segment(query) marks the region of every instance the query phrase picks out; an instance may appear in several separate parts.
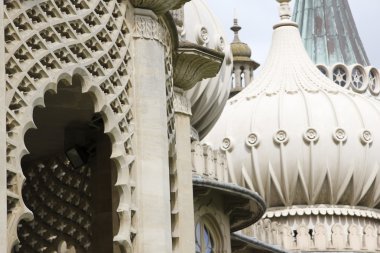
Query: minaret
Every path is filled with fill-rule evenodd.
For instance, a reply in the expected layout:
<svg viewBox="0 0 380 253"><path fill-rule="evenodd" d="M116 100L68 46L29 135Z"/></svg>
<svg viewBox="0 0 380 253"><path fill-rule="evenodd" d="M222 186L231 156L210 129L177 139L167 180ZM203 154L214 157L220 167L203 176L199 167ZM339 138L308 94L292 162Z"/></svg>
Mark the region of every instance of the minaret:
<svg viewBox="0 0 380 253"><path fill-rule="evenodd" d="M253 79L253 72L261 65L251 59L252 52L250 48L247 44L240 41L239 36L239 32L242 28L238 24L238 20L235 16L234 23L231 29L234 33L234 39L231 44L231 48L233 56L233 66L231 82L231 88L230 97L234 96L246 87Z"/></svg>
<svg viewBox="0 0 380 253"><path fill-rule="evenodd" d="M316 64L322 64L327 66L331 66L335 64L340 63L347 65L358 64L369 67L370 63L361 40L349 5L348 0L296 0L293 18L299 25L302 38L309 55Z"/></svg>

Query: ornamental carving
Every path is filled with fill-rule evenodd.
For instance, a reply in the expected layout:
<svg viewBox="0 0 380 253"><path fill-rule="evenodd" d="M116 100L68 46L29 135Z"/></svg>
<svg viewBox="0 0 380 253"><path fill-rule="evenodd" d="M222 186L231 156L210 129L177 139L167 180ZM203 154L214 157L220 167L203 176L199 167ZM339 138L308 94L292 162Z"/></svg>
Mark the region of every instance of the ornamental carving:
<svg viewBox="0 0 380 253"><path fill-rule="evenodd" d="M259 138L257 134L256 133L252 133L250 134L249 134L246 140L246 142L247 146L252 147L257 146L259 143Z"/></svg>
<svg viewBox="0 0 380 253"><path fill-rule="evenodd" d="M150 16L140 15L136 14L134 19L135 23L134 32L134 37L137 38L145 39L156 40L163 44L166 44L166 31L162 25L156 20L156 18Z"/></svg>
<svg viewBox="0 0 380 253"><path fill-rule="evenodd" d="M274 136L274 141L279 144L285 144L288 140L288 136L286 131L284 130L280 130L276 132Z"/></svg>
<svg viewBox="0 0 380 253"><path fill-rule="evenodd" d="M221 148L221 150L226 151L231 151L232 149L233 148L231 139L226 137L226 139L225 137L222 141Z"/></svg>
<svg viewBox="0 0 380 253"><path fill-rule="evenodd" d="M338 142L342 142L346 141L347 137L345 130L341 128L337 128L334 133L333 136L334 140Z"/></svg>
<svg viewBox="0 0 380 253"><path fill-rule="evenodd" d="M309 143L318 141L319 137L319 135L316 129L312 128L310 128L306 130L304 134L304 138L308 143L309 141Z"/></svg>
<svg viewBox="0 0 380 253"><path fill-rule="evenodd" d="M363 130L363 131L360 136L360 138L363 144L371 144L373 141L373 139L371 131L367 130Z"/></svg>

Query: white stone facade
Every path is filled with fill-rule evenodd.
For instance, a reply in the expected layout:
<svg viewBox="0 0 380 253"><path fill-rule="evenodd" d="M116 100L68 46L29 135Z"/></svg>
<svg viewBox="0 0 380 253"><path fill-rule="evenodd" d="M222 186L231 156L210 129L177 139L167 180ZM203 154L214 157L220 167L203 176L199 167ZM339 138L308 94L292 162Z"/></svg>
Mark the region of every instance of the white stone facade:
<svg viewBox="0 0 380 253"><path fill-rule="evenodd" d="M1 72L4 106L0 119L7 128L3 132L3 149L0 198L6 204L0 205L0 253L26 252L69 253L100 252L186 252L193 253L198 242L204 250L208 246L196 240L195 225L198 221L205 230L209 226L204 217L217 220L210 238L219 238L214 247L217 252L231 252L230 230L248 226L262 216L265 208L261 199L254 193L230 184L225 157L209 148L205 149L206 160L200 143L191 143L193 112L197 115L199 124L206 133L221 112L229 93L229 85L218 86L227 80L232 66L229 49L220 30L214 30L213 23L206 23L197 42L182 41L180 30L183 19L183 0L158 1L144 0L56 0L28 1L2 1L0 8L3 28ZM247 219L237 219L241 209L224 210L223 193L241 191L237 197L250 204L241 208L249 214ZM223 73L212 81L214 87L205 87L206 81L189 93L185 91L192 88L203 79L218 75L221 68ZM193 178L198 180L197 195L193 197ZM206 97L219 88L218 94L209 101ZM196 99L201 106L198 111L191 108ZM203 207L210 198L216 200L212 206ZM202 150L199 158L192 150ZM218 38L206 38L209 34ZM198 70L198 64L206 67ZM205 5L201 0L197 5Z"/></svg>

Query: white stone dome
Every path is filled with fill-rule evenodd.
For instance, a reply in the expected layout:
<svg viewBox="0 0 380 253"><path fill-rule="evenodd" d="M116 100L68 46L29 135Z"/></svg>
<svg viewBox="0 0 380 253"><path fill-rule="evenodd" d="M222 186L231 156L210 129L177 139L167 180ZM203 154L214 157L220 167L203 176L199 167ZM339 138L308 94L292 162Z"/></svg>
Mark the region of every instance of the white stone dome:
<svg viewBox="0 0 380 253"><path fill-rule="evenodd" d="M256 191L263 197L269 207L322 204L376 207L380 201L380 111L375 102L369 98L343 89L321 74L309 58L305 50L296 24L288 20L284 20L275 26L270 54L261 72L260 76L238 95L229 100L218 122L204 141L226 150L231 179L236 183Z"/></svg>
<svg viewBox="0 0 380 253"><path fill-rule="evenodd" d="M185 4L184 17L184 28L180 35L181 39L202 45L225 54L225 58L222 66L217 76L213 78L207 79L200 82L193 88L185 93L192 103L192 118L191 122L194 128L198 131L200 138L206 135L218 119L227 101L230 91L230 81L232 69L232 54L223 29L221 25L204 0L194 0Z"/></svg>

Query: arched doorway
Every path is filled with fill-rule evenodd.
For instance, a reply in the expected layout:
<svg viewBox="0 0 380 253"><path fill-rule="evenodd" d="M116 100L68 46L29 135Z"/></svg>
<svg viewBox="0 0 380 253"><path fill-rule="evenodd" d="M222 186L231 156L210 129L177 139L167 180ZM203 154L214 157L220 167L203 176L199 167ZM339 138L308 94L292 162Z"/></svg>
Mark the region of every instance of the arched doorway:
<svg viewBox="0 0 380 253"><path fill-rule="evenodd" d="M112 151L110 139L104 133L104 124L101 115L94 112L93 96L89 93L82 93L82 79L78 76L74 76L71 83L64 81L59 81L57 94L49 93L45 94L45 108L35 108L33 116L37 129L28 131L25 136L25 144L30 153L22 160L22 167L26 180L23 190L23 199L34 215L33 221L22 221L18 228L20 244L14 248L14 252L71 252L82 253L119 252L114 249L113 238L119 229L119 223L116 211L119 201L114 185L116 181L117 174L115 166L110 158Z"/></svg>

